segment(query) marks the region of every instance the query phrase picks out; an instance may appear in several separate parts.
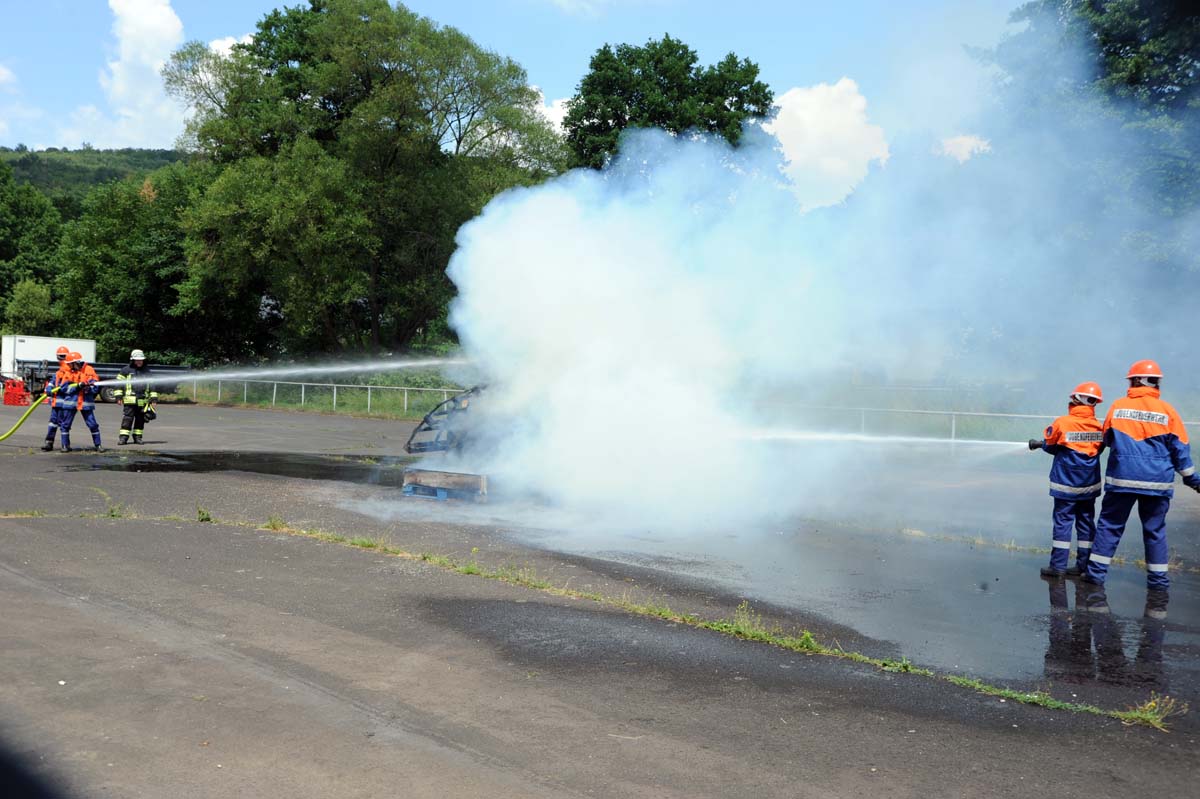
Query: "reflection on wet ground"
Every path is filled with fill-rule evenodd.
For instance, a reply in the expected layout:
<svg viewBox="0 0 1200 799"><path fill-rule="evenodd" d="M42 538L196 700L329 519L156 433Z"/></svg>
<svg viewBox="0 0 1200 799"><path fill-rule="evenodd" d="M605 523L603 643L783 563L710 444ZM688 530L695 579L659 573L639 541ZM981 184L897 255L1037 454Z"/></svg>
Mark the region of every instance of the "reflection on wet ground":
<svg viewBox="0 0 1200 799"><path fill-rule="evenodd" d="M545 509L494 504L477 508L396 497L394 518L433 518L448 522L506 524L515 541L538 548L660 570L760 602L815 613L875 640L890 642L913 663L1016 687L1048 689L1058 698L1117 707L1143 702L1150 691L1169 694L1200 709L1200 575L1176 571L1169 599L1146 592L1144 571L1132 564L1113 568L1105 594L1068 581L1047 582L1037 575L1047 555L998 547L1000 541L1047 546L1050 503L1044 492L1041 462L1032 476L1026 461L994 459L992 466L975 468L970 480L952 479L953 464L925 470L909 487L908 502L894 504L892 525L822 521L808 515L772 529L681 535L646 529L619 531L572 525ZM198 452L99 456L73 468L152 472L242 471L286 477L400 487L404 467L415 459L332 457L266 453ZM1171 518L1172 544L1195 531L1195 516L1185 512ZM1120 551L1131 559L1141 556L1140 531L1134 520ZM906 527L956 532L954 540L902 532ZM902 494L901 478L879 481L880 496ZM953 525L959 508L970 508L960 528ZM1181 727L1197 724L1200 714L1194 713Z"/></svg>
<svg viewBox="0 0 1200 799"><path fill-rule="evenodd" d="M81 464L69 466L74 470L95 470L154 473L159 472L204 473L237 471L293 478L361 483L386 486L402 487L403 468L415 461L413 457L374 457L328 456L282 453L216 451L208 452L137 453L93 458Z"/></svg>

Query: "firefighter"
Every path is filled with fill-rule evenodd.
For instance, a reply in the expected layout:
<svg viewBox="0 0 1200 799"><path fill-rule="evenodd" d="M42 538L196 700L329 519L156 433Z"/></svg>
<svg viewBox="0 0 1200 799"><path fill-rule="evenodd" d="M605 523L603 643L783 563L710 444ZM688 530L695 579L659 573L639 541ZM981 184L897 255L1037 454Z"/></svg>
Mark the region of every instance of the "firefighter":
<svg viewBox="0 0 1200 799"><path fill-rule="evenodd" d="M81 415L92 436L94 451L102 452L100 429L94 413L95 399L98 393L97 384L98 378L93 368L84 362L83 358L77 351L68 354L69 375L68 382L61 384L55 398L55 407L59 409L59 420L61 431L62 452L72 452L70 441L70 430L77 412Z"/></svg>
<svg viewBox="0 0 1200 799"><path fill-rule="evenodd" d="M1105 447L1110 450L1105 478L1105 489L1093 550L1083 580L1103 586L1109 565L1118 545L1133 507L1137 505L1143 531L1148 587L1153 590L1168 591L1168 551L1165 520L1173 494L1174 472L1179 472L1185 485L1200 492L1200 479L1191 458L1187 432L1177 411L1169 404L1160 399L1160 385L1163 375L1159 365L1150 359L1133 363L1127 374L1129 385L1127 396L1113 402L1103 426Z"/></svg>
<svg viewBox="0 0 1200 799"><path fill-rule="evenodd" d="M1041 569L1041 576L1052 578L1081 575L1086 569L1095 533L1095 501L1100 496L1102 486L1099 455L1103 445L1102 424L1095 417L1094 407L1103 401L1100 386L1092 381L1077 386L1069 396L1068 414L1057 418L1045 431L1045 438L1029 440L1030 450L1040 449L1055 455L1049 477L1049 493L1054 499L1051 554L1049 565ZM1068 567L1073 529L1077 540L1075 566Z"/></svg>
<svg viewBox="0 0 1200 799"><path fill-rule="evenodd" d="M147 418L155 418L154 404L158 396L152 384L146 380L151 374L145 362L145 353L139 349L133 349L130 355L130 363L116 379L124 384L113 393L122 400L123 414L118 442L119 446L127 444L131 436L134 444L142 444L144 424Z"/></svg>
<svg viewBox="0 0 1200 799"><path fill-rule="evenodd" d="M46 438L41 451L53 451L54 440L57 434L59 426L59 411L54 402L52 392L58 384L66 385L69 381L70 371L67 361L70 351L66 345L60 345L56 351L56 356L58 367L56 374L47 381L45 388L45 398L50 407L50 413Z"/></svg>

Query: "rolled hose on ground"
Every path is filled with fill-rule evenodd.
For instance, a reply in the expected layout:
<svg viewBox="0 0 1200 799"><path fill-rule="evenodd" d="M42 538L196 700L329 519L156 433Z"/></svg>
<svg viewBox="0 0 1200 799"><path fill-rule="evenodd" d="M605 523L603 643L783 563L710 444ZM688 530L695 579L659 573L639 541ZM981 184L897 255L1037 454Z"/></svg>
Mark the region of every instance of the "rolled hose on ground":
<svg viewBox="0 0 1200 799"><path fill-rule="evenodd" d="M28 418L42 403L39 401L31 404L29 408L8 431L0 435L0 443L13 435L24 423ZM57 387L49 392L51 394L57 393L58 389Z"/></svg>

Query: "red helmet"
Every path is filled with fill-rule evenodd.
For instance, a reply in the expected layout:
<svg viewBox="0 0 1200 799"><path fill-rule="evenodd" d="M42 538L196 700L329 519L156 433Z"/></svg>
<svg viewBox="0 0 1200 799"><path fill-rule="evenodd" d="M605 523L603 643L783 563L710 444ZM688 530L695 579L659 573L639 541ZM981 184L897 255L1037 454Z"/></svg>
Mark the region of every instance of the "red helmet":
<svg viewBox="0 0 1200 799"><path fill-rule="evenodd" d="M1075 387L1070 396L1071 400L1084 404L1093 405L1103 402L1102 392L1100 386L1094 382L1084 382Z"/></svg>
<svg viewBox="0 0 1200 799"><path fill-rule="evenodd" d="M1162 370L1156 362L1152 360L1140 360L1131 365L1126 378L1129 379L1140 377L1146 377L1163 378Z"/></svg>
<svg viewBox="0 0 1200 799"><path fill-rule="evenodd" d="M80 353L72 351L68 354L67 361L69 364L73 364L77 363L82 364L84 363L84 358Z"/></svg>
<svg viewBox="0 0 1200 799"><path fill-rule="evenodd" d="M59 361L64 361L69 357L70 351L68 347L64 345L57 347L56 356Z"/></svg>

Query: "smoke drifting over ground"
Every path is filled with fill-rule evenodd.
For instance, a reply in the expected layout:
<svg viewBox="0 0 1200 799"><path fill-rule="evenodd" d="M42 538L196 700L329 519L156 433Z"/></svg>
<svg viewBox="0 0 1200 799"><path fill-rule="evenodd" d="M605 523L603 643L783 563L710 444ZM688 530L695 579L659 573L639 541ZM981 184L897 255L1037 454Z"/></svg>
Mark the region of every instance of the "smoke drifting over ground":
<svg viewBox="0 0 1200 799"><path fill-rule="evenodd" d="M1107 392L1120 393L1122 369L1137 357L1157 357L1179 373L1196 300L1160 301L1195 286L1194 272L1129 266L1126 231L1105 232L1087 224L1112 197L1114 186L1081 183L1079 161L1111 157L1130 143L1117 132L1092 127L1087 141L1074 140L1046 114L1016 121L999 115L981 125L989 144L951 158L933 137L891 143L891 156L842 205L803 213L777 140L753 125L737 150L718 140L638 130L625 137L619 157L603 172L575 171L540 187L506 192L463 229L449 271L460 292L451 314L469 358L491 384L487 400L493 449L472 457L499 480L612 522L685 528L769 519L817 505L868 503L871 471L890 467L886 457L823 444L769 445L748 435L764 421L751 410L754 396L786 386L792 398L823 395L854 382L1013 383L1041 379L1035 410L1059 411L1069 387L1084 379L1100 380ZM1135 224L1165 242L1178 242L1187 221L1144 218ZM1161 298L1152 312L1131 312L1129 301ZM1136 210L1139 201L1126 186L1119 201Z"/></svg>

